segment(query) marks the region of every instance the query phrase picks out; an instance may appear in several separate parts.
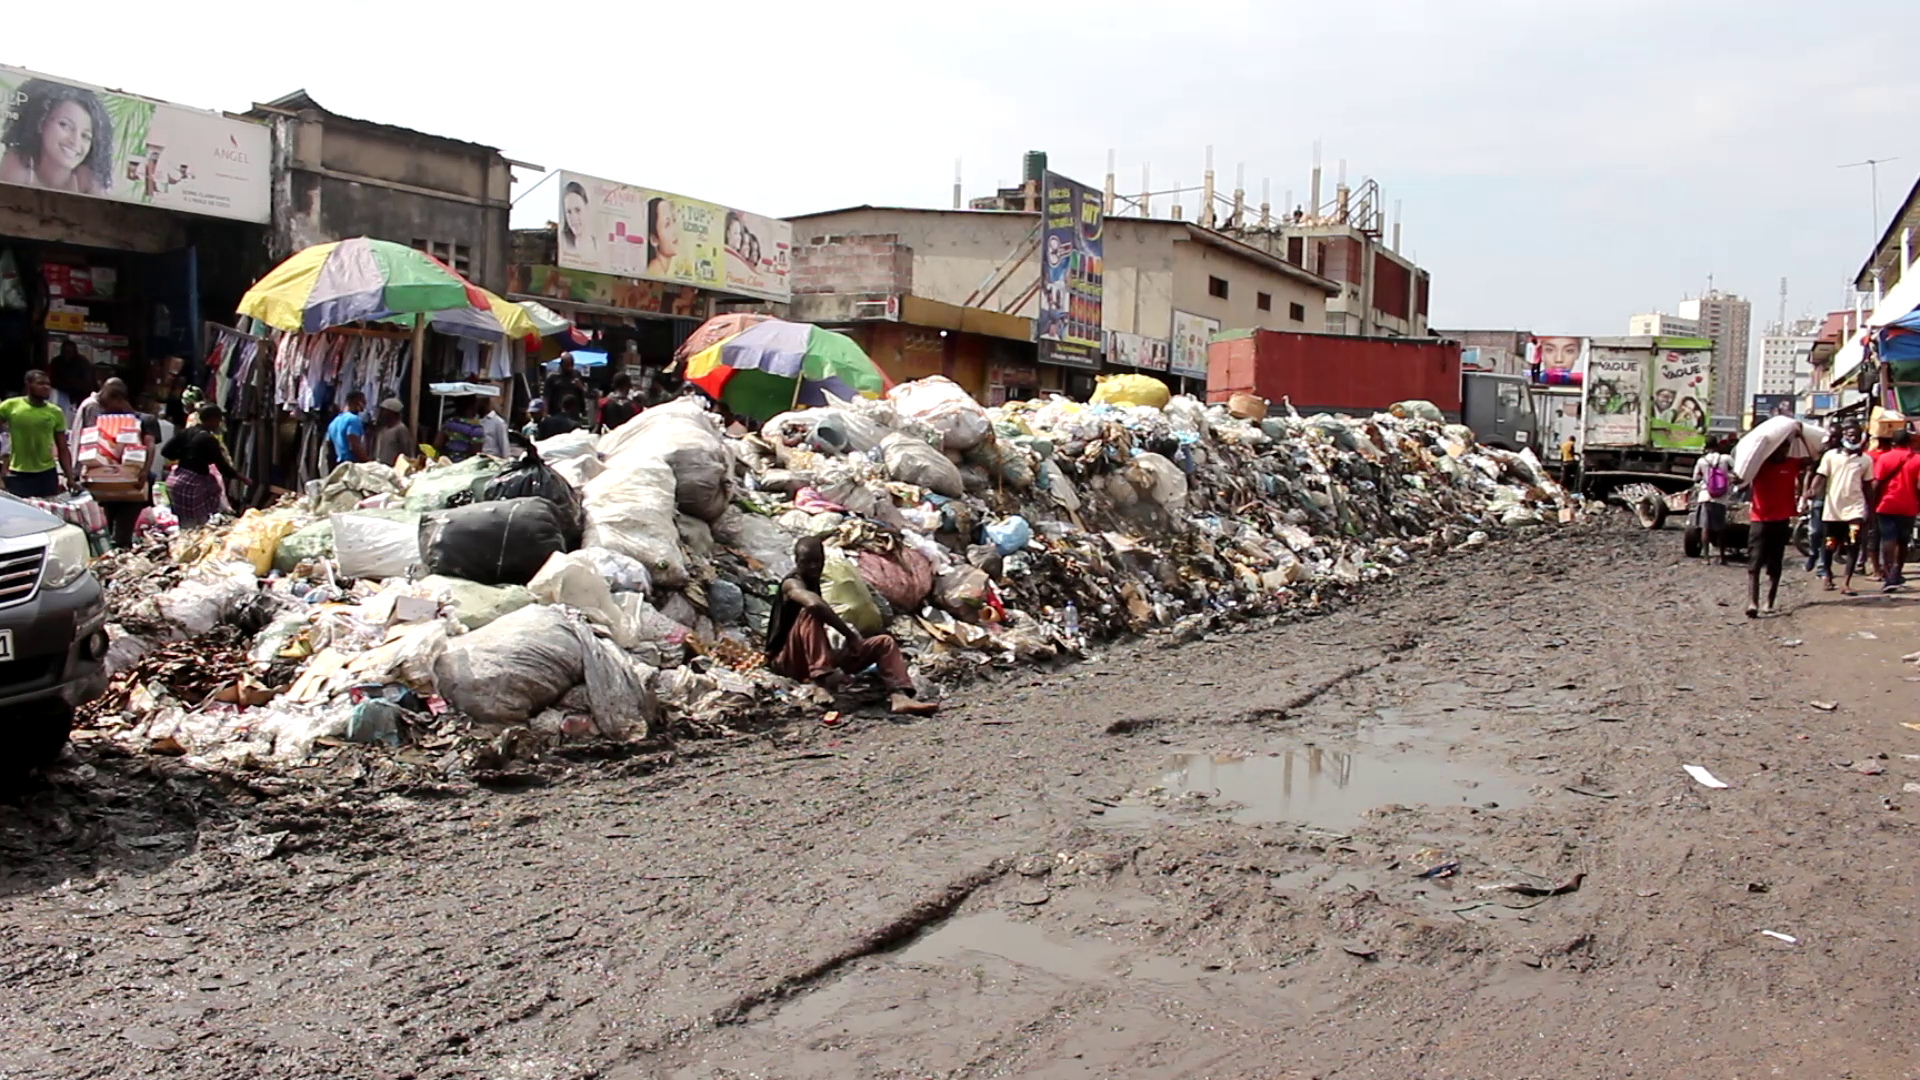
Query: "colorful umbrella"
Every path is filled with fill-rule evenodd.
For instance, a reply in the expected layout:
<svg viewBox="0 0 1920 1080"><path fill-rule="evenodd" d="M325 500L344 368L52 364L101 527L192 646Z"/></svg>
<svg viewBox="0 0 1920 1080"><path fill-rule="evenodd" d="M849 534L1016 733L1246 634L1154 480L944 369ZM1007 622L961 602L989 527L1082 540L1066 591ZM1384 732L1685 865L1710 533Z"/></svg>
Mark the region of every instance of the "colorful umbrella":
<svg viewBox="0 0 1920 1080"><path fill-rule="evenodd" d="M687 357L684 378L738 414L762 421L795 407L825 405L829 394L842 399L880 396L887 380L870 358L849 337L808 324L768 319Z"/></svg>
<svg viewBox="0 0 1920 1080"><path fill-rule="evenodd" d="M735 312L718 315L708 320L695 329L681 345L676 348L673 360L682 361L695 354L736 335L757 324L769 320L772 316L756 313Z"/></svg>
<svg viewBox="0 0 1920 1080"><path fill-rule="evenodd" d="M542 337L566 334L574 345L587 345L591 339L585 333L577 329L572 321L536 301L522 300L518 304L527 314Z"/></svg>
<svg viewBox="0 0 1920 1080"><path fill-rule="evenodd" d="M238 311L279 329L312 333L360 321L380 320L396 315L462 309L491 310L485 294L448 267L424 253L396 243L362 237L310 247L295 254L265 275L242 298Z"/></svg>
<svg viewBox="0 0 1920 1080"><path fill-rule="evenodd" d="M497 342L512 338L539 338L541 334L536 322L524 308L476 286L470 286L470 295L477 294L485 303L485 307L458 307L431 312L428 317L431 326L436 330L449 335ZM413 316L394 316L393 321L411 327Z"/></svg>

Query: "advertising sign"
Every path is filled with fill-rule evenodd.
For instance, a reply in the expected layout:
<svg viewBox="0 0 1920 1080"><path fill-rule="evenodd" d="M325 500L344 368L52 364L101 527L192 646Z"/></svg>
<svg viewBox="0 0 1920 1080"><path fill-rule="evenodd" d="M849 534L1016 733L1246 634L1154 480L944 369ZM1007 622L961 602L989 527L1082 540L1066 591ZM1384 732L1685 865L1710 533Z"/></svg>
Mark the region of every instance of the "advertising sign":
<svg viewBox="0 0 1920 1080"><path fill-rule="evenodd" d="M1540 385L1579 385L1585 367L1584 360L1588 346L1588 339L1570 336L1536 336L1529 346L1529 365L1533 382Z"/></svg>
<svg viewBox="0 0 1920 1080"><path fill-rule="evenodd" d="M1172 316L1172 335L1169 372L1173 375L1204 380L1208 373L1208 347L1211 337L1221 329L1219 320L1192 314L1175 309Z"/></svg>
<svg viewBox="0 0 1920 1080"><path fill-rule="evenodd" d="M560 175L558 265L563 268L723 291L783 302L790 301L791 227L788 223L681 196L563 171Z"/></svg>
<svg viewBox="0 0 1920 1080"><path fill-rule="evenodd" d="M1651 362L1649 432L1652 445L1663 450L1704 451L1710 417L1710 350L1681 351L1655 350Z"/></svg>
<svg viewBox="0 0 1920 1080"><path fill-rule="evenodd" d="M1102 192L1048 171L1042 179L1041 283L1037 337L1040 363L1097 370L1102 350L1103 245L1104 213Z"/></svg>
<svg viewBox="0 0 1920 1080"><path fill-rule="evenodd" d="M1108 334L1107 354L1110 364L1149 371L1168 372L1170 364L1170 343L1165 340L1127 332L1113 331Z"/></svg>
<svg viewBox="0 0 1920 1080"><path fill-rule="evenodd" d="M1595 348L1587 351L1584 388L1585 435L1581 442L1583 447L1628 447L1641 445L1645 440L1646 429L1643 396L1647 364L1651 355L1647 350Z"/></svg>
<svg viewBox="0 0 1920 1080"><path fill-rule="evenodd" d="M262 125L8 67L0 68L0 182L263 224L270 219L270 132Z"/></svg>
<svg viewBox="0 0 1920 1080"><path fill-rule="evenodd" d="M1755 424L1774 416L1795 416L1796 398L1791 394L1755 394L1752 399L1752 411Z"/></svg>
<svg viewBox="0 0 1920 1080"><path fill-rule="evenodd" d="M1811 397L1811 409L1814 413L1823 414L1838 408L1838 395L1833 393L1813 393Z"/></svg>

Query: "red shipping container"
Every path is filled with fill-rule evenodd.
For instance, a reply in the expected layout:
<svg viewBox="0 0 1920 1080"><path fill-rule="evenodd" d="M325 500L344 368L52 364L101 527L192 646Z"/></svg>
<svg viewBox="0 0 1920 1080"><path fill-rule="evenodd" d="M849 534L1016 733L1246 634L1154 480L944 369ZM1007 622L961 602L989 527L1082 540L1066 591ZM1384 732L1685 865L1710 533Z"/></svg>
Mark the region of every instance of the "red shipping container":
<svg viewBox="0 0 1920 1080"><path fill-rule="evenodd" d="M1234 392L1246 392L1280 403L1284 397L1300 412L1372 413L1404 400L1426 400L1456 419L1461 411L1460 344L1446 340L1367 337L1258 330L1217 341L1209 345L1208 401L1225 403Z"/></svg>

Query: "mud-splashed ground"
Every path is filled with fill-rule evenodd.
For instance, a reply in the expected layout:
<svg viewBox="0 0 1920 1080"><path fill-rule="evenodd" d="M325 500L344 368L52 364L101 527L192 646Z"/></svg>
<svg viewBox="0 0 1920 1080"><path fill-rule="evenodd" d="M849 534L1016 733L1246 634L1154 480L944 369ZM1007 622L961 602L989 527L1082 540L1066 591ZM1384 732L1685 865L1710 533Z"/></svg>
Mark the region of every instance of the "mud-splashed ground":
<svg viewBox="0 0 1920 1080"><path fill-rule="evenodd" d="M1897 658L1920 644L1920 600L1831 600L1794 575L1785 617L1752 623L1739 616L1740 573L1680 560L1678 534L1596 527L1529 537L1429 562L1340 615L1168 648L1144 641L1054 674L1015 673L975 687L936 721L795 729L648 770L587 762L551 784L516 793L384 788L371 780L330 794L276 780L200 780L165 762L82 748L81 765L0 812L2 1076L573 1077L1913 1077L1920 999L1909 931L1920 889L1913 856L1920 767L1920 689ZM1698 786L1681 765L1705 765L1728 789Z"/></svg>

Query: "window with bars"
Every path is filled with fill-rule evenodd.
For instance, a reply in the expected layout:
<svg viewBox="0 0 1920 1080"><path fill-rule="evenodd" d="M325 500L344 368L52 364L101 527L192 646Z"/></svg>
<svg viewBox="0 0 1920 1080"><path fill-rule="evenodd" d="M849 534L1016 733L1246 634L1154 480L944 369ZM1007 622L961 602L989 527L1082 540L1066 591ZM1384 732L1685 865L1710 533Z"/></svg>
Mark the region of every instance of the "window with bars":
<svg viewBox="0 0 1920 1080"><path fill-rule="evenodd" d="M415 237L412 242L411 246L445 263L457 272L464 276L471 274L471 249L469 245L450 241L441 241Z"/></svg>

